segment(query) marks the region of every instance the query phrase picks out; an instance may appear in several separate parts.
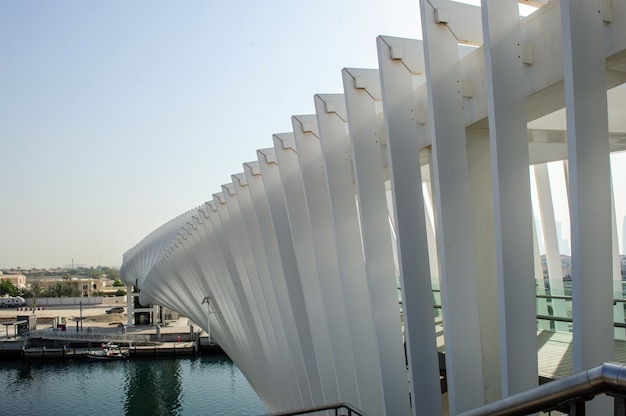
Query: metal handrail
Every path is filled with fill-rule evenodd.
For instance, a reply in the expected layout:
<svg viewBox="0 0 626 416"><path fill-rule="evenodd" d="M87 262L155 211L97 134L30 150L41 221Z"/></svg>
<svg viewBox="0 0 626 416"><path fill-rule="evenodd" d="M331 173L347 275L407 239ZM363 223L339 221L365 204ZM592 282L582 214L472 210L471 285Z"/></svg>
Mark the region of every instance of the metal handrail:
<svg viewBox="0 0 626 416"><path fill-rule="evenodd" d="M304 409L295 410L272 413L271 412L270 416L294 416L308 414L323 411L331 410L335 410L335 415L338 416L340 415L339 410L344 409L348 411L347 415L349 416L353 415L360 416L368 416L367 414L351 405L348 403L339 403L324 405L315 406Z"/></svg>
<svg viewBox="0 0 626 416"><path fill-rule="evenodd" d="M561 300L572 301L573 297L569 295L550 295L536 294L536 298ZM617 303L626 303L626 299L620 298L614 298L613 301L614 305Z"/></svg>
<svg viewBox="0 0 626 416"><path fill-rule="evenodd" d="M36 330L28 332L28 337L33 338L38 338L54 340L83 341L84 342L105 342L112 341L126 343L149 343L150 339L149 335L112 334L110 333L77 333L49 330Z"/></svg>
<svg viewBox="0 0 626 416"><path fill-rule="evenodd" d="M532 414L541 411L549 411L564 406L580 408L584 403L599 394L605 394L613 396L616 403L615 409L624 409L624 395L626 391L626 365L614 363L604 363L604 364L570 376L541 385L525 392L519 393L461 414L461 416L501 416L524 415Z"/></svg>
<svg viewBox="0 0 626 416"><path fill-rule="evenodd" d="M536 316L538 320L554 321L557 322L573 323L573 319L568 317L562 317L551 315L539 315L539 314ZM613 325L616 328L626 328L626 323L614 322Z"/></svg>

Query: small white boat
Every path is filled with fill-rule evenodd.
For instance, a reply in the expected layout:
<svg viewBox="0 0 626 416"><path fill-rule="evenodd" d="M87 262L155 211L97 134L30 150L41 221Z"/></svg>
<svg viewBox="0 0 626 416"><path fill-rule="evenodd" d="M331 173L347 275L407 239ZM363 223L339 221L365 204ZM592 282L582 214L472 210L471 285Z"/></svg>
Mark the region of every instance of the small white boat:
<svg viewBox="0 0 626 416"><path fill-rule="evenodd" d="M126 351L122 351L120 347L115 344L108 343L106 344L102 344L100 350L92 351L87 351L87 357L92 359L101 360L119 360L128 358L130 352Z"/></svg>

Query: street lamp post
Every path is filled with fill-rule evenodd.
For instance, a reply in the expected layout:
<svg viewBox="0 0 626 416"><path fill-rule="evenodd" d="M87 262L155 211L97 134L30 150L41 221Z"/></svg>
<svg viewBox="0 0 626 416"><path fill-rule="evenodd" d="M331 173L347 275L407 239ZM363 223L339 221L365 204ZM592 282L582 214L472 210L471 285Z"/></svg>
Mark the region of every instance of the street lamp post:
<svg viewBox="0 0 626 416"><path fill-rule="evenodd" d="M80 308L80 331L81 333L83 329L83 325L82 306L82 301L79 302Z"/></svg>
<svg viewBox="0 0 626 416"><path fill-rule="evenodd" d="M210 298L211 297L207 296L203 298L202 304L207 304L207 324L208 322L207 328L208 342L211 343L211 334L210 313Z"/></svg>

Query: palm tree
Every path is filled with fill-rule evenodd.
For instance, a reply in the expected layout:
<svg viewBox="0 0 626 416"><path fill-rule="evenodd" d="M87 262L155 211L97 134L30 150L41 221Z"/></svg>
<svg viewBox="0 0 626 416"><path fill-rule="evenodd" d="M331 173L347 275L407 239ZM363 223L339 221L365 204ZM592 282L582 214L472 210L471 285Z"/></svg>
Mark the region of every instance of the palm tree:
<svg viewBox="0 0 626 416"><path fill-rule="evenodd" d="M37 300L38 297L42 297L45 291L41 283L39 282L33 282L30 286L29 292L32 296L33 298L33 309L36 310L36 306Z"/></svg>

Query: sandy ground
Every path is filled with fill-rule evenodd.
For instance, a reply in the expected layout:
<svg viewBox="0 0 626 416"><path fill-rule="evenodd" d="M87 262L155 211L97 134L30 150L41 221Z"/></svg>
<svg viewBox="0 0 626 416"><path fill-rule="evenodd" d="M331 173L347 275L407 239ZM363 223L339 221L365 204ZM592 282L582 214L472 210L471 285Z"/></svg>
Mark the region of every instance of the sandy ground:
<svg viewBox="0 0 626 416"><path fill-rule="evenodd" d="M76 321L81 317L81 310L79 306L61 306L57 307L47 307L33 311L17 310L17 308L0 308L0 323L15 321L18 315L36 314L38 323L45 325L52 322L54 318L58 318L65 319L67 325L75 325ZM103 305L93 306L82 306L83 326L114 326L118 324L123 324L127 322L127 317L126 313L122 313L106 314L106 310L112 307Z"/></svg>

